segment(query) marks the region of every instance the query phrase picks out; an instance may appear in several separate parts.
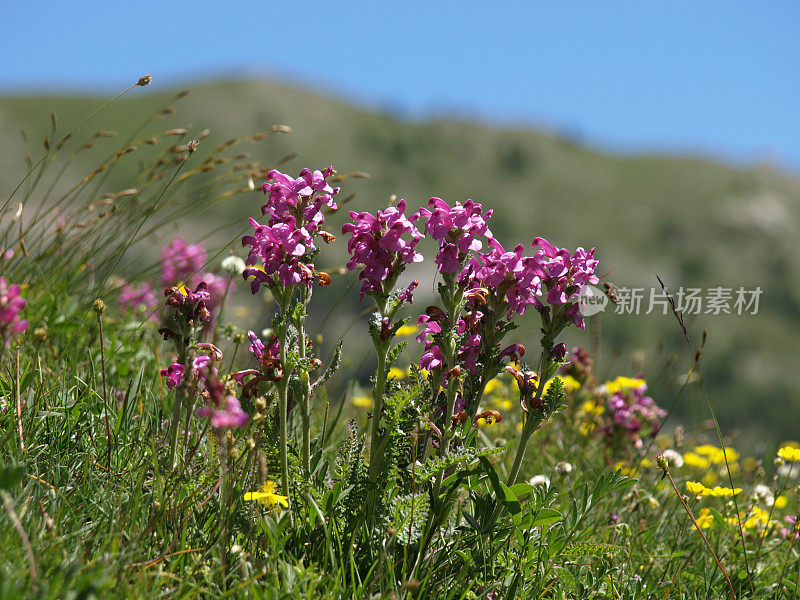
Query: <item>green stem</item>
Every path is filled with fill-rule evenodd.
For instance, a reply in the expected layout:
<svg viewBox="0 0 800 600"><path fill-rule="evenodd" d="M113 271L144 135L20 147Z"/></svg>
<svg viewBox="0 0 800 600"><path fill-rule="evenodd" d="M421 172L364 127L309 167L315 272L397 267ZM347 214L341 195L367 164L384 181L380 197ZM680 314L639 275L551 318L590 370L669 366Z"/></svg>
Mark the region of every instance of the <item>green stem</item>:
<svg viewBox="0 0 800 600"><path fill-rule="evenodd" d="M285 376L278 384L278 392L279 446L279 454L281 473L281 481L283 493L288 495L289 485L287 447L287 416L288 394L288 383Z"/></svg>
<svg viewBox="0 0 800 600"><path fill-rule="evenodd" d="M542 418L538 416L534 416L534 406L538 405L542 397L545 386L550 376L550 372L554 363L550 357L550 347L549 340L545 340L540 363L543 368L540 369L538 386L534 397L531 401L532 405L527 413L513 465L509 473L506 485L510 487L514 484L519 473L529 440L532 435L541 424Z"/></svg>
<svg viewBox="0 0 800 600"><path fill-rule="evenodd" d="M302 461L304 472L307 477L310 473L310 424L311 402L311 389L309 373L301 366L300 373L302 385L301 413L302 423ZM296 324L299 335L299 353L303 364L305 363L306 353L306 336L304 328L304 323L301 321ZM305 306L307 306L310 300L310 290L304 289L302 295L302 299Z"/></svg>
<svg viewBox="0 0 800 600"><path fill-rule="evenodd" d="M175 398L173 406L169 432L169 463L174 471L178 465L178 459L177 446L182 409L185 401L185 382L175 388ZM178 363L185 366L186 360L186 350L185 346L180 353L178 359Z"/></svg>

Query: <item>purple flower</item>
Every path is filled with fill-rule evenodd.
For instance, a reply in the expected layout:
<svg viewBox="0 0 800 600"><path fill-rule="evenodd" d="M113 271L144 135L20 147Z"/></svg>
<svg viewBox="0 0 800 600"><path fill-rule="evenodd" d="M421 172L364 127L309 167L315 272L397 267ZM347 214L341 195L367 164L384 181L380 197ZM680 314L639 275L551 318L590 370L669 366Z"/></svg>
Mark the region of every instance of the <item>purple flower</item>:
<svg viewBox="0 0 800 600"><path fill-rule="evenodd" d="M500 293L508 308L508 319L514 313L522 315L528 306L537 302L537 297L541 292L541 275L542 269L535 258L523 256L524 248L522 244L517 245L513 252L506 251L495 237L488 240L489 247L487 253L479 253L471 258L469 264L461 278L469 280L468 287L482 287Z"/></svg>
<svg viewBox="0 0 800 600"><path fill-rule="evenodd" d="M196 325L198 321L211 321L211 315L207 306L211 299L205 282L199 282L194 290L192 290L184 285L165 289L164 294L167 298L166 303L169 306L175 307L187 322L191 324Z"/></svg>
<svg viewBox="0 0 800 600"><path fill-rule="evenodd" d="M238 399L233 396L226 396L224 407L217 409L206 407L197 408L197 415L203 418L210 418L212 427L219 429L227 428L240 427L246 425L249 419L249 415L242 409Z"/></svg>
<svg viewBox="0 0 800 600"><path fill-rule="evenodd" d="M182 385L185 369L183 365L176 363L170 365L167 369L163 369L160 371L160 375L167 378L167 386L170 391L175 387Z"/></svg>
<svg viewBox="0 0 800 600"><path fill-rule="evenodd" d="M411 214L410 218L405 216L406 200L400 200L397 206L378 211L376 215L366 212L349 212L353 222L343 224L342 233L352 235L348 241L348 248L351 258L347 265L348 270L355 270L360 266L364 267L358 277L362 280L360 293L362 300L365 293L374 292L386 294L391 290L383 290L383 282L397 275L405 264L421 262L423 258L414 248L423 236L414 225L420 213ZM403 301L411 301L411 293L416 285L405 290Z"/></svg>
<svg viewBox="0 0 800 600"><path fill-rule="evenodd" d="M26 331L28 327L28 321L19 319L20 313L25 307L27 303L25 299L21 297L20 285L15 284L9 285L5 277L0 276L0 334L6 347L10 346L12 335Z"/></svg>
<svg viewBox="0 0 800 600"><path fill-rule="evenodd" d="M118 301L124 308L133 312L140 312L148 314L148 319L152 321L158 321L158 316L154 309L158 306L159 302L156 292L150 283L144 282L137 285L126 283L122 286L118 297Z"/></svg>
<svg viewBox="0 0 800 600"><path fill-rule="evenodd" d="M299 178L295 179L276 170L269 171L267 182L261 187L268 198L266 204L262 206L262 213L270 217L267 224L261 224L253 219L249 219L255 234L242 238L242 245L251 247L246 263L251 268L245 269L243 277L251 280L251 289L255 294L262 284L270 286L279 284L286 287L296 286L302 283L309 287L313 284L314 264L309 262L317 250L312 236L324 222L324 209L337 209L333 196L340 190L330 186L326 180L333 172L332 166L323 171L302 170Z"/></svg>
<svg viewBox="0 0 800 600"><path fill-rule="evenodd" d="M168 286L180 283L189 283L192 277L197 274L204 268L207 258L205 249L202 245L196 244L188 245L184 239L177 237L170 244L163 248L161 255L161 279L163 285Z"/></svg>
<svg viewBox="0 0 800 600"><path fill-rule="evenodd" d="M486 221L493 215L491 210L482 215L482 206L470 199L463 205L458 201L452 208L440 198L434 197L429 200L429 208L420 209L420 215L427 219L424 232L439 243L440 249L435 260L441 273L456 273L469 251L479 251L482 247L482 242L477 238L484 237L491 239L493 237Z"/></svg>
<svg viewBox="0 0 800 600"><path fill-rule="evenodd" d="M580 247L571 255L568 250L555 247L543 238L538 237L533 240L533 247L539 247L534 257L540 268L538 275L546 292L546 300L549 305L554 307L568 304L564 312L564 318L572 320L579 328L585 329L584 321L578 310L577 298L581 288L585 285L598 283L598 279L594 272L599 262L594 258L594 247L587 251ZM541 310L546 307L537 300L537 307Z"/></svg>

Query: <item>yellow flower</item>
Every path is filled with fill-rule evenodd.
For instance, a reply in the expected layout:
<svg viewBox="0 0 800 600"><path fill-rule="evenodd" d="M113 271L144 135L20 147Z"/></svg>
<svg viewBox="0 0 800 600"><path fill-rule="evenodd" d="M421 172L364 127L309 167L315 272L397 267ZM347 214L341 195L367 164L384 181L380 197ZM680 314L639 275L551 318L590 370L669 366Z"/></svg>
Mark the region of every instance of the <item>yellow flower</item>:
<svg viewBox="0 0 800 600"><path fill-rule="evenodd" d="M698 526L703 529L707 529L713 524L714 518L709 509L704 507L700 512L699 516L696 519Z"/></svg>
<svg viewBox="0 0 800 600"><path fill-rule="evenodd" d="M755 469L758 463L758 461L753 457L746 457L742 462L743 469L748 473L752 473Z"/></svg>
<svg viewBox="0 0 800 600"><path fill-rule="evenodd" d="M487 382L484 393L485 395L489 395L498 389L502 387L502 383L497 377Z"/></svg>
<svg viewBox="0 0 800 600"><path fill-rule="evenodd" d="M707 471L703 476L701 481L704 485L711 486L719 481L719 476L713 471Z"/></svg>
<svg viewBox="0 0 800 600"><path fill-rule="evenodd" d="M697 454L690 452L683 454L684 462L687 466L699 469L707 469L710 465L710 461L707 459Z"/></svg>
<svg viewBox="0 0 800 600"><path fill-rule="evenodd" d="M579 428L579 432L584 436L588 436L592 434L595 428L595 423L589 423L585 422L580 424Z"/></svg>
<svg viewBox="0 0 800 600"><path fill-rule="evenodd" d="M373 404L373 398L366 396L356 396L352 398L352 403L355 407L362 408L372 408Z"/></svg>
<svg viewBox="0 0 800 600"><path fill-rule="evenodd" d="M615 380L606 382L605 387L606 391L611 395L623 390L634 389L646 384L646 381L642 379L619 376Z"/></svg>
<svg viewBox="0 0 800 600"><path fill-rule="evenodd" d="M779 449L777 455L784 460L789 461L800 462L800 449L791 447L787 445Z"/></svg>
<svg viewBox="0 0 800 600"><path fill-rule="evenodd" d="M404 379L407 375L406 371L397 367L391 367L387 377L390 379Z"/></svg>
<svg viewBox="0 0 800 600"><path fill-rule="evenodd" d="M416 334L420 328L416 325L404 325L399 328L396 333L397 336L410 336Z"/></svg>
<svg viewBox="0 0 800 600"><path fill-rule="evenodd" d="M262 486L262 491L258 492L251 492L245 493L244 498L245 501L255 500L269 507L280 506L288 507L288 497L280 495L276 493L276 484L272 481L266 481Z"/></svg>
<svg viewBox="0 0 800 600"><path fill-rule="evenodd" d="M496 397L492 399L492 403L496 406L502 411L508 411L512 409L514 403L510 400L500 397Z"/></svg>
<svg viewBox="0 0 800 600"><path fill-rule="evenodd" d="M784 496L782 495L775 498L774 503L774 507L777 509L782 509L786 507L788 503L788 499Z"/></svg>
<svg viewBox="0 0 800 600"><path fill-rule="evenodd" d="M764 526L769 523L769 513L765 511L757 506L753 506L751 515L743 522L743 526L745 529L749 529L759 525Z"/></svg>
<svg viewBox="0 0 800 600"><path fill-rule="evenodd" d="M599 404L592 400L588 400L581 405L581 409L586 413L590 415L602 415L605 411L605 407Z"/></svg>
<svg viewBox="0 0 800 600"><path fill-rule="evenodd" d="M713 488L709 488L702 484L697 482L687 481L686 486L690 493L696 496L704 496L723 497L732 496L741 493L742 489L740 488L736 488L732 489L727 487L716 486Z"/></svg>
<svg viewBox="0 0 800 600"><path fill-rule="evenodd" d="M571 393L579 389L580 389L581 385L576 379L569 375L565 375L567 376L562 377L564 388L567 393Z"/></svg>
<svg viewBox="0 0 800 600"><path fill-rule="evenodd" d="M724 464L726 455L728 462L732 462L738 460L739 454L734 448L726 448L725 453L720 449L714 446L706 444L695 448L696 453L707 457L713 464Z"/></svg>
<svg viewBox="0 0 800 600"><path fill-rule="evenodd" d="M689 492L697 496L702 495L709 495L705 493L709 490L701 483L694 482L690 481L686 481L686 486Z"/></svg>

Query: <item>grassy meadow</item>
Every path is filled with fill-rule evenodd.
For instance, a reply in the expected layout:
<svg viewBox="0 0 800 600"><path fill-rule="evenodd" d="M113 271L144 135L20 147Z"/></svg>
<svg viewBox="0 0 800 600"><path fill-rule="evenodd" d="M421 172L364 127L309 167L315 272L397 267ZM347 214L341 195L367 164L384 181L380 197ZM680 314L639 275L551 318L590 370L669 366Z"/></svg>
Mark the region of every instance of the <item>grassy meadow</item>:
<svg viewBox="0 0 800 600"><path fill-rule="evenodd" d="M800 592L800 445L796 425L800 410L792 341L800 326L797 255L790 248L800 183L768 167L738 168L696 158L608 155L555 134L436 118L418 123L274 83L239 81L199 86L188 94L145 89L145 78L114 100L72 96L0 97L0 338L0 598L549 598L796 598ZM759 315L615 314L613 302L601 315L581 317L577 290L585 283L660 288L656 273L669 287L762 287Z"/></svg>

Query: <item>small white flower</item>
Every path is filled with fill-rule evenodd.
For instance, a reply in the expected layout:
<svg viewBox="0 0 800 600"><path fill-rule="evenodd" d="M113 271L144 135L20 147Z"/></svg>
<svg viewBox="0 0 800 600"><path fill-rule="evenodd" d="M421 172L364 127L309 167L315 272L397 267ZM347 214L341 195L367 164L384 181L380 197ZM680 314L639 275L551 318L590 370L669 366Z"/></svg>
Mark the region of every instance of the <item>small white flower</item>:
<svg viewBox="0 0 800 600"><path fill-rule="evenodd" d="M529 479L529 484L535 486L539 486L550 487L550 480L547 476L543 475L537 475Z"/></svg>
<svg viewBox="0 0 800 600"><path fill-rule="evenodd" d="M564 461L561 461L556 464L555 469L558 474L563 475L569 474L573 470L573 466L568 462Z"/></svg>
<svg viewBox="0 0 800 600"><path fill-rule="evenodd" d="M770 507L774 502L774 497L771 489L767 485L759 484L754 487L753 495L756 500L765 502Z"/></svg>
<svg viewBox="0 0 800 600"><path fill-rule="evenodd" d="M662 454L671 466L680 467L684 465L684 459L680 453L673 449L666 449Z"/></svg>
<svg viewBox="0 0 800 600"><path fill-rule="evenodd" d="M221 265L223 270L227 273L231 275L241 275L245 268L245 264L244 260L237 256L232 255L227 257L222 261Z"/></svg>
<svg viewBox="0 0 800 600"><path fill-rule="evenodd" d="M273 337L274 332L272 328L266 328L262 330L261 334L261 338L264 340L269 340Z"/></svg>

